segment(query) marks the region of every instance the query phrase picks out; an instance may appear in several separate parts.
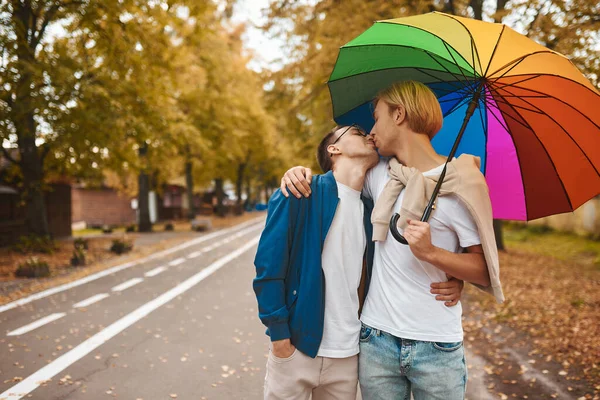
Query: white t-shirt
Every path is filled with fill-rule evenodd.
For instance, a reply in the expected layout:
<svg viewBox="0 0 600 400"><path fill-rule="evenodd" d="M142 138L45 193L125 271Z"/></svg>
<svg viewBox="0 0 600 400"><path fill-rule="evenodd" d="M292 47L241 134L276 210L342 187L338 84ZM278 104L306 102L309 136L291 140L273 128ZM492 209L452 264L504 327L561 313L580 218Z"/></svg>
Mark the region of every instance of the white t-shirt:
<svg viewBox="0 0 600 400"><path fill-rule="evenodd" d="M357 291L360 283L363 259L366 243L366 237L363 223L364 207L360 197L362 193L342 184L337 183L339 202L331 225L326 237L322 254L322 268L325 279L325 296L324 329L321 344L317 355L322 357L339 358L349 357L359 353L359 339L361 324L358 317L359 301Z"/></svg>
<svg viewBox="0 0 600 400"><path fill-rule="evenodd" d="M412 253L409 246L401 244L388 234L387 240L376 242L372 277L366 301L360 318L365 324L402 338L424 341L445 342L456 342L464 340L461 321L462 309L461 304L451 307L445 306L443 301L436 300L434 295L430 293L430 283L447 281L445 272L430 264L417 259ZM458 252L466 247L481 244L475 221L464 205L454 195L438 197L436 207L429 220L433 245L452 252ZM363 194L371 198L376 202L390 178L388 172L388 163L385 158L367 174ZM425 176L435 176L441 173L443 165L424 173ZM399 212L404 195L404 190L400 195L394 207L394 212Z"/></svg>

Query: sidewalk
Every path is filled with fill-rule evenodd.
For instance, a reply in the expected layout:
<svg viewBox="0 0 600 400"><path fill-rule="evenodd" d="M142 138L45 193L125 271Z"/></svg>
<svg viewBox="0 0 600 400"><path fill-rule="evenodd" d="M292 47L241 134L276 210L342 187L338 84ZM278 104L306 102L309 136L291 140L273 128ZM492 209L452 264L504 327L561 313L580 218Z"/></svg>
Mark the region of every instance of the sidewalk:
<svg viewBox="0 0 600 400"><path fill-rule="evenodd" d="M164 223L155 224L153 233L130 233L116 232L108 234L94 234L82 237L89 240L97 259L84 267L72 267L68 265L72 247L73 237L58 240L60 248L54 255L34 254L24 256L13 252L6 248L0 249L0 305L13 301L27 295L69 282L122 263L132 261L188 240L265 215L265 212L251 212L236 216L228 216L224 218L210 217L212 221L212 228L204 232L195 232L190 229L190 223L186 221L173 221L175 231L164 231ZM46 261L51 265L52 275L47 278L30 279L22 278L15 278L13 272L16 268L19 261L34 256ZM124 237L133 240L134 246L132 252L119 256L108 251L112 240ZM61 265L57 265L59 258Z"/></svg>

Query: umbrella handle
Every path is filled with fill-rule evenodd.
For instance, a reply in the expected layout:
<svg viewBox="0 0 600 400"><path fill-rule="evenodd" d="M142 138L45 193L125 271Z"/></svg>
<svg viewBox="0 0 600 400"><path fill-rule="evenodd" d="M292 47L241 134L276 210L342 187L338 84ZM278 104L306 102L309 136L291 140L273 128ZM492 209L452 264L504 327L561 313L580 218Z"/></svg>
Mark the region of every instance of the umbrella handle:
<svg viewBox="0 0 600 400"><path fill-rule="evenodd" d="M400 214L396 213L395 213L390 220L389 227L393 237L399 242L405 245L408 245L408 241L401 235L397 228L397 223L400 217Z"/></svg>

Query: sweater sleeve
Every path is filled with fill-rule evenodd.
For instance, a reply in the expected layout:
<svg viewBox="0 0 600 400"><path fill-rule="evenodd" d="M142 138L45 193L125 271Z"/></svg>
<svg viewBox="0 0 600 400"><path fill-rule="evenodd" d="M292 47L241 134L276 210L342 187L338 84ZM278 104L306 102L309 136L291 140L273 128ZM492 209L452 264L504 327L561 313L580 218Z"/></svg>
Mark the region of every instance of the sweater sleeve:
<svg viewBox="0 0 600 400"><path fill-rule="evenodd" d="M260 239L255 259L256 277L253 282L253 287L258 301L259 317L264 325L268 328L268 333L272 341L290 338L288 322L289 315L285 300L285 279L290 263L289 256L292 242L293 232L298 211L298 204L299 200L293 197L289 198L284 197L278 189L272 196L269 202L266 224Z"/></svg>

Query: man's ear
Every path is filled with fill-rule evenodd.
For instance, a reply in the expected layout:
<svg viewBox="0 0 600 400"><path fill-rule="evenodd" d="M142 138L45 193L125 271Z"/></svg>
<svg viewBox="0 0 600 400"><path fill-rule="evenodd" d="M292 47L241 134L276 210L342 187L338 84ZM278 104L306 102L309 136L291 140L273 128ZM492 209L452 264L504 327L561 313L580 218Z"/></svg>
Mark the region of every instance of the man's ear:
<svg viewBox="0 0 600 400"><path fill-rule="evenodd" d="M327 148L327 150L330 156L335 155L341 154L341 152L339 148L337 146L333 145L329 145Z"/></svg>
<svg viewBox="0 0 600 400"><path fill-rule="evenodd" d="M394 109L392 116L395 124L397 125L401 125L404 121L406 118L406 111L404 107L405 106L399 105Z"/></svg>

